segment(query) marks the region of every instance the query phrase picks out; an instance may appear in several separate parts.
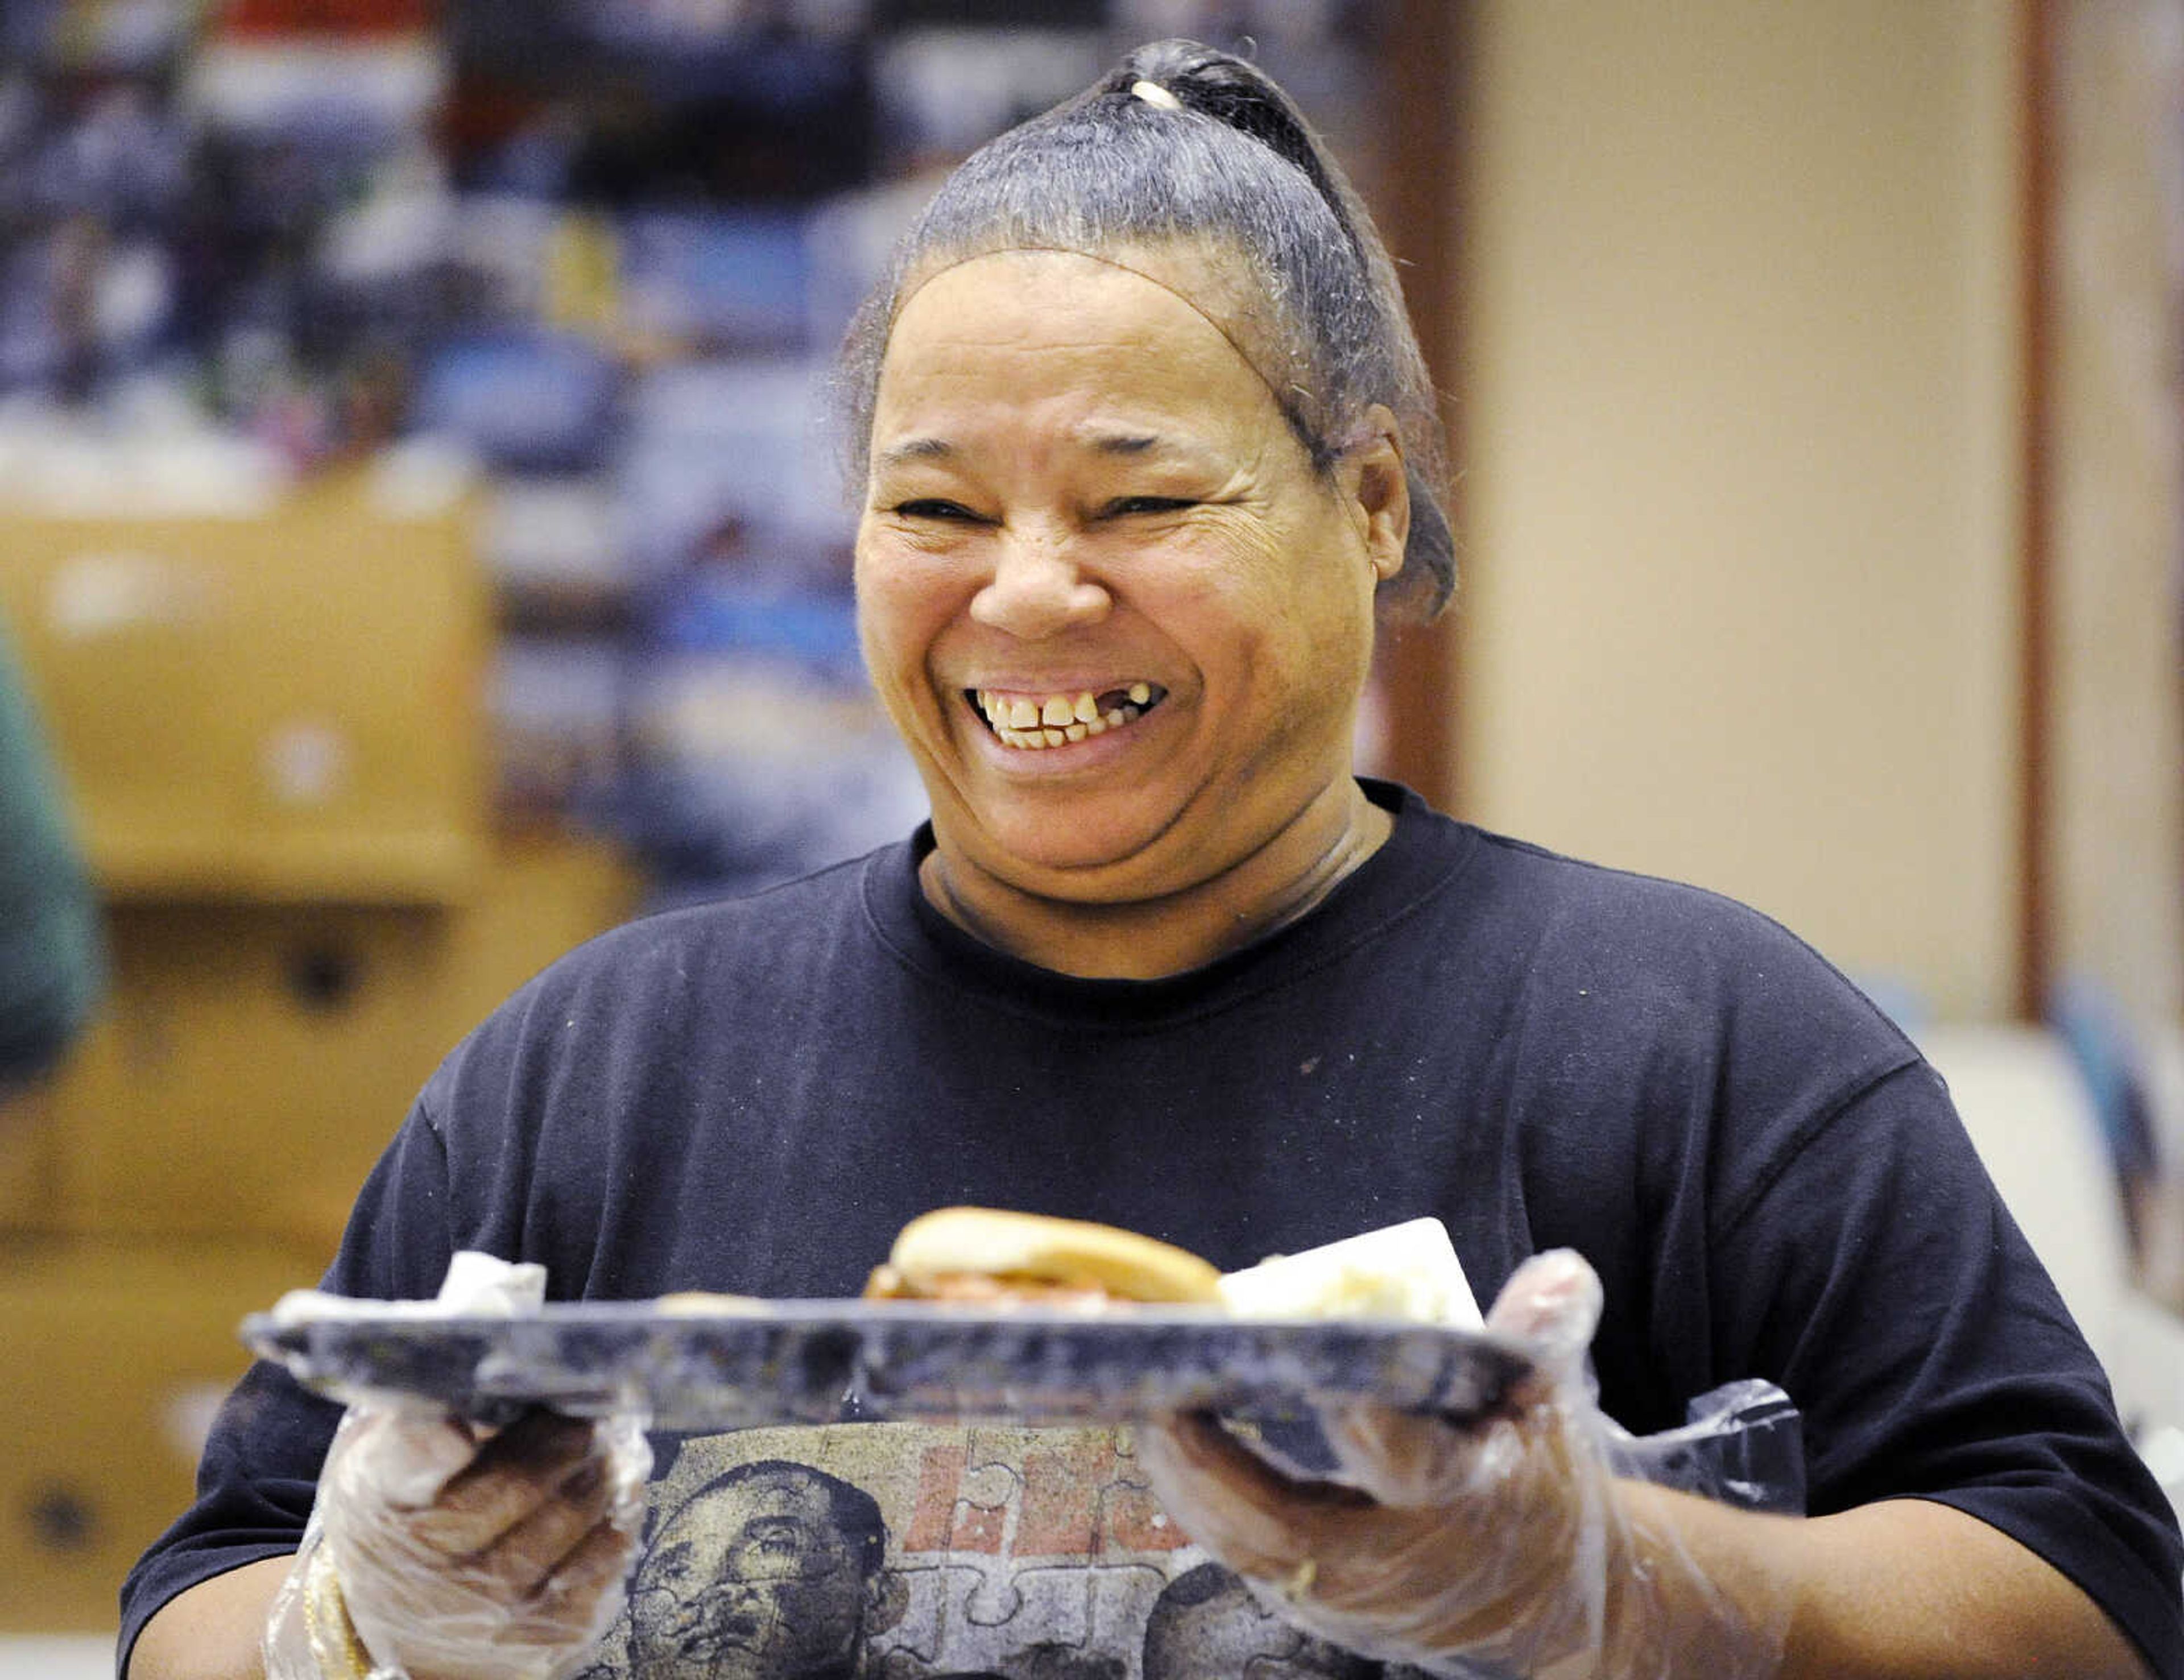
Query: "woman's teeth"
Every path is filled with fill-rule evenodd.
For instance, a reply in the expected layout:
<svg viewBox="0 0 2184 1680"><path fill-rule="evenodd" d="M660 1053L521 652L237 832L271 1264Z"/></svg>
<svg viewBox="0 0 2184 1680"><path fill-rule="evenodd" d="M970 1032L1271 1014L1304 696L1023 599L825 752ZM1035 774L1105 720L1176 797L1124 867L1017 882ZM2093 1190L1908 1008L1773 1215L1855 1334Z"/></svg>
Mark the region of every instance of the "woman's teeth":
<svg viewBox="0 0 2184 1680"><path fill-rule="evenodd" d="M978 690L970 696L1002 743L1014 748L1039 749L1080 741L1127 726L1153 707L1166 693L1157 686L1141 681L1096 694L1091 691L1034 696Z"/></svg>

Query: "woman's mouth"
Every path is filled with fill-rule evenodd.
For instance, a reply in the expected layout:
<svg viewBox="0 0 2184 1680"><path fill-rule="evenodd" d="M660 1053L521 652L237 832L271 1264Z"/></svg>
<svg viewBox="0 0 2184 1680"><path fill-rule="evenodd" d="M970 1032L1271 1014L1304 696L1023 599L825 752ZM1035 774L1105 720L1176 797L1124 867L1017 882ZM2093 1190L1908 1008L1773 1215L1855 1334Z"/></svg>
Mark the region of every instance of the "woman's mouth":
<svg viewBox="0 0 2184 1680"><path fill-rule="evenodd" d="M994 736L1006 745L1018 749L1039 750L1077 742L1128 726L1161 703L1167 693L1161 686L1142 681L1103 691L1042 693L994 690L965 691L965 698L983 717Z"/></svg>

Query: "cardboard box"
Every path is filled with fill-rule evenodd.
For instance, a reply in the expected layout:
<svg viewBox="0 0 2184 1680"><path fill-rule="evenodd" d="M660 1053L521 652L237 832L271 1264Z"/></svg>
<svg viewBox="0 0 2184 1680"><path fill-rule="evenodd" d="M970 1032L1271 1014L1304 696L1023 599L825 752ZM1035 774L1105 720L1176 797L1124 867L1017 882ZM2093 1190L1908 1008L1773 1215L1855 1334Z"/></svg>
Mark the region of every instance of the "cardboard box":
<svg viewBox="0 0 2184 1680"><path fill-rule="evenodd" d="M461 1030L436 1010L449 917L430 909L136 904L111 915L110 992L101 1017L50 1092L58 1140L60 1192L54 1225L73 1232L217 1238L249 1232L330 1251L350 1201L430 1071Z"/></svg>
<svg viewBox="0 0 2184 1680"><path fill-rule="evenodd" d="M473 888L486 841L482 686L490 629L488 593L474 559L466 503L413 517L372 490L367 476L340 476L295 492L258 517L92 518L19 514L0 516L0 600L68 777L100 885L110 898L209 897L250 901L453 902Z"/></svg>
<svg viewBox="0 0 2184 1680"><path fill-rule="evenodd" d="M47 1091L52 1115L42 1166L52 1192L18 1191L11 1210L0 1174L0 1227L87 1234L227 1238L250 1233L331 1254L357 1190L440 1060L493 1005L564 950L627 916L635 899L635 876L612 851L599 845L547 837L504 844L466 908L130 904L109 916L111 986L101 1018Z"/></svg>
<svg viewBox="0 0 2184 1680"><path fill-rule="evenodd" d="M321 1269L308 1257L273 1246L220 1245L185 1249L20 1243L0 1246L0 1414L8 1419L8 1450L0 1456L0 1632L110 1631L116 1624L118 1586L142 1549L178 1516L192 1497L196 1456L212 1409L250 1361L235 1332L243 1315L270 1306L285 1289L315 1283Z"/></svg>
<svg viewBox="0 0 2184 1680"><path fill-rule="evenodd" d="M503 834L495 838L488 870L472 901L448 916L436 1007L443 1021L453 1025L450 1046L524 982L572 948L638 914L645 884L644 875L615 845L552 829Z"/></svg>

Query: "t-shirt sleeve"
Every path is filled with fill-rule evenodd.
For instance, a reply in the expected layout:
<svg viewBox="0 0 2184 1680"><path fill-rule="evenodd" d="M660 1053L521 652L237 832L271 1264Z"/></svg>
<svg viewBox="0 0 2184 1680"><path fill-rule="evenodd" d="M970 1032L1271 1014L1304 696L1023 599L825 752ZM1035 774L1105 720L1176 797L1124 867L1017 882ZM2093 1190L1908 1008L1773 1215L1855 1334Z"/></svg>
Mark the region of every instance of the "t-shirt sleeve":
<svg viewBox="0 0 2184 1680"><path fill-rule="evenodd" d="M220 1408L201 1458L193 1502L132 1568L121 1589L118 1660L124 1674L135 1639L151 1616L175 1596L207 1580L249 1563L297 1549L313 1505L318 1474L341 1414L340 1405L305 1391L279 1366L260 1361L249 1370ZM429 1090L376 1166L357 1199L341 1249L323 1286L340 1294L389 1299L429 1297L436 1292L449 1254L445 1149L429 1110Z"/></svg>
<svg viewBox="0 0 2184 1680"><path fill-rule="evenodd" d="M2165 1499L2120 1427L2106 1380L2049 1279L1992 1187L1936 1073L1916 1061L1880 1077L1761 1154L1767 1168L1723 1214L1710 1245L1718 1327L1750 1367L1771 1371L1803 1412L1814 1515L1895 1496L1927 1497L1965 1510L2015 1538L2078 1583L2141 1645L2164 1680L2184 1680L2184 1549ZM1739 1277L1769 1280L1763 1311L1740 1312Z"/></svg>

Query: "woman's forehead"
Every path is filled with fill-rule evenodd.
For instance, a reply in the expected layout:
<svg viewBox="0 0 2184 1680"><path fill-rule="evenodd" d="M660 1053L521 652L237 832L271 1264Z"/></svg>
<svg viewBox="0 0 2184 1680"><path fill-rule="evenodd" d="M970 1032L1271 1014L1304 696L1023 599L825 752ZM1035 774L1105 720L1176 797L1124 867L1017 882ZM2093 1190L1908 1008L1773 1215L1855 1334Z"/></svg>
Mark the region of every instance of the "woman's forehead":
<svg viewBox="0 0 2184 1680"><path fill-rule="evenodd" d="M886 456L941 453L944 440L912 437L940 416L989 404L1125 414L1136 406L1168 412L1219 402L1239 420L1251 409L1278 413L1266 375L1196 299L1133 264L1072 253L1011 250L965 260L931 276L899 315L881 373L876 443ZM1078 424L1095 432L1105 423L1089 415Z"/></svg>
<svg viewBox="0 0 2184 1680"><path fill-rule="evenodd" d="M1270 312L1237 277L1240 258L1201 242L1180 240L1154 246L1135 245L1095 252L1013 245L950 259L920 273L902 291L882 365L883 380L906 329L922 342L935 331L972 333L1027 313L1035 317L1066 297L1077 311L1096 310L1109 330L1120 325L1147 337L1211 337L1223 344L1273 392L1293 382L1293 376L1276 377L1278 335L1268 330Z"/></svg>

